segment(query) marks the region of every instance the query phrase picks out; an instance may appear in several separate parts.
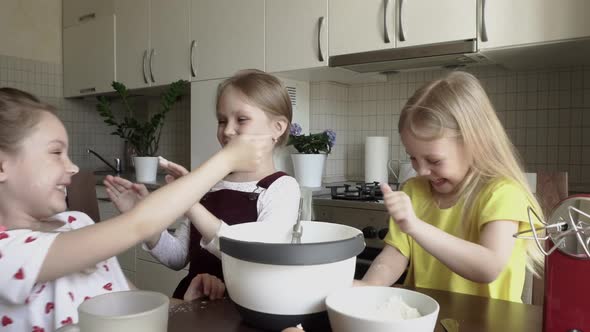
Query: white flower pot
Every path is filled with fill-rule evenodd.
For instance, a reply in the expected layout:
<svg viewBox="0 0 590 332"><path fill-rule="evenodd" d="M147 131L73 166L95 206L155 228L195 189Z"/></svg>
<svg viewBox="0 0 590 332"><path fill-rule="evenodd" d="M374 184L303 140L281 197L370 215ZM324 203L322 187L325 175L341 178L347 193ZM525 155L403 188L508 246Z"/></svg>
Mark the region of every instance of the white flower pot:
<svg viewBox="0 0 590 332"><path fill-rule="evenodd" d="M157 174L158 164L158 157L137 157L133 157L135 170L136 181L140 183L155 183Z"/></svg>
<svg viewBox="0 0 590 332"><path fill-rule="evenodd" d="M294 174L301 187L321 187L322 183L322 178L325 162L327 155L325 154L293 154L291 155L293 162Z"/></svg>

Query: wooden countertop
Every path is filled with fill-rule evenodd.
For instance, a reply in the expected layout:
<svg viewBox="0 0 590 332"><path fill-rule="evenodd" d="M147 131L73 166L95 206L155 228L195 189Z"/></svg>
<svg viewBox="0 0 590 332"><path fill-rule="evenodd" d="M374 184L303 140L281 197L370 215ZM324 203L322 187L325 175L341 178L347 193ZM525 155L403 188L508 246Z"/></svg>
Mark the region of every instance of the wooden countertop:
<svg viewBox="0 0 590 332"><path fill-rule="evenodd" d="M419 288L415 290L433 297L441 307L434 332L445 332L439 321L444 318L452 318L459 321L459 331L480 332L506 332L511 331L528 332L537 332L542 330L542 306L528 305L450 292ZM243 324L237 310L229 299L214 301L194 301L190 303L185 303L171 307L168 328L168 332L199 331L257 332L262 331Z"/></svg>

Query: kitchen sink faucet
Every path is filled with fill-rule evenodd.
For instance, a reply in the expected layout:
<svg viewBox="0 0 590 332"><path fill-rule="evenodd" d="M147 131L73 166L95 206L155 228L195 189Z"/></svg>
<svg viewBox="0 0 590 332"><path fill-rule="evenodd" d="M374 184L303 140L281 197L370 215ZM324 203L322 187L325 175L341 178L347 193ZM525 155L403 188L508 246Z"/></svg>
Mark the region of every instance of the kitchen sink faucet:
<svg viewBox="0 0 590 332"><path fill-rule="evenodd" d="M87 151L89 154L93 154L94 155L98 158L116 173L119 174L121 173L121 162L120 158L116 158L114 159L115 163L115 167L96 152L88 148Z"/></svg>

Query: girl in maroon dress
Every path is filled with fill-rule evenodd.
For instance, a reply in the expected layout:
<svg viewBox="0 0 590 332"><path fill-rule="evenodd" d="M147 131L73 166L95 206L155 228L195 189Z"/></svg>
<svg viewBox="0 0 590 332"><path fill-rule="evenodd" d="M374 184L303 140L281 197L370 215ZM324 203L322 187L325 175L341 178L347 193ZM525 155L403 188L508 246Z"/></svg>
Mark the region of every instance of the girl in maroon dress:
<svg viewBox="0 0 590 332"><path fill-rule="evenodd" d="M230 225L253 221L294 223L297 215L300 194L299 187L295 179L275 169L272 150L265 158L257 170L253 172L232 172L212 188L199 203L194 205L185 215L190 220L180 224L174 235L164 232L146 242L144 248L165 265L178 270L190 263L189 273L180 283L174 293L174 297L189 300L205 295L213 299L223 297L224 285L217 236L222 229ZM257 70L244 70L223 82L218 86L216 113L218 121L217 128L217 139L223 148L233 137L245 134L270 134L276 146L284 145L288 137L292 114L290 98L284 86L276 77ZM131 191L143 195L147 192L140 186L118 178L108 178L106 182L111 191L121 194ZM168 171L167 181L172 181L188 172L182 166L161 159L160 166ZM121 205L115 197L111 197L115 203Z"/></svg>

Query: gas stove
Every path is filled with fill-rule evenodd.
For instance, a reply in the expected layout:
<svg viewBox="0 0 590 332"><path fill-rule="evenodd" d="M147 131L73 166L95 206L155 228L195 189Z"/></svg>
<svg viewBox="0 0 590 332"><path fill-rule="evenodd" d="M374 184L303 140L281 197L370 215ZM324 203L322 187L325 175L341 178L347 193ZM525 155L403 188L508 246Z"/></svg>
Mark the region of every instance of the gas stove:
<svg viewBox="0 0 590 332"><path fill-rule="evenodd" d="M383 194L380 188L380 182L371 182L367 183L363 182L358 182L354 185L347 184L331 186L325 186L331 190L331 198L333 199L357 201L376 202L383 200ZM390 184L394 190L398 189L396 184Z"/></svg>

